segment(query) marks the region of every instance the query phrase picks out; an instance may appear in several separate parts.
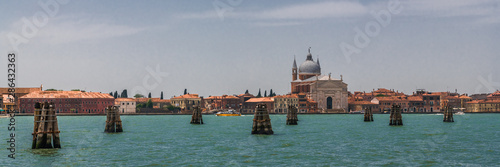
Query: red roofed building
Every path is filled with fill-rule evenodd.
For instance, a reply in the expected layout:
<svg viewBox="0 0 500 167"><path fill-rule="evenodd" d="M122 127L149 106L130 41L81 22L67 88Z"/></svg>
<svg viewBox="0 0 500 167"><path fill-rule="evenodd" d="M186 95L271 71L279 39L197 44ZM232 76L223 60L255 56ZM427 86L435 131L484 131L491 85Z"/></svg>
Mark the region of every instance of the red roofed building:
<svg viewBox="0 0 500 167"><path fill-rule="evenodd" d="M240 110L241 113L254 113L255 111L256 105L262 103L266 104L269 113L274 113L274 99L271 97L262 97L260 98L251 98L243 103L243 105L241 109Z"/></svg>
<svg viewBox="0 0 500 167"><path fill-rule="evenodd" d="M38 91L36 92L32 92L24 96L20 97L20 113L33 113L35 103L40 102L53 102L55 106L56 113L83 113L104 114L106 106L113 106L115 99L111 95L95 92L69 91Z"/></svg>
<svg viewBox="0 0 500 167"><path fill-rule="evenodd" d="M204 98L205 108L209 109L207 110L212 110L217 109L215 110L226 109L232 109L239 110L240 106L240 98L233 96L228 95L224 95L222 96L213 96L206 98Z"/></svg>

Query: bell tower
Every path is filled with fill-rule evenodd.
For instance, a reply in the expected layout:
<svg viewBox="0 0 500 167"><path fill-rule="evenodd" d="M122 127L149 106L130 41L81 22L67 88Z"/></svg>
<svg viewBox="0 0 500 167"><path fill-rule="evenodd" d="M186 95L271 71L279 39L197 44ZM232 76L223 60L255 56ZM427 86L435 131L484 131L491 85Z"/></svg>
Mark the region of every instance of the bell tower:
<svg viewBox="0 0 500 167"><path fill-rule="evenodd" d="M298 76L297 70L297 66L295 58L295 57L294 55L294 60L292 70L292 81L298 80L297 79L297 74Z"/></svg>

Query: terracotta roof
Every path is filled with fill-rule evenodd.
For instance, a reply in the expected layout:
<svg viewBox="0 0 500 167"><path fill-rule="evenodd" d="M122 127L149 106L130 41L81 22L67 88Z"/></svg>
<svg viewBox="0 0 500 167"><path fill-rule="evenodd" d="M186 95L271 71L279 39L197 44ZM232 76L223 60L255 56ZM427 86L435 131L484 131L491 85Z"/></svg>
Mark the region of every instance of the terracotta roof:
<svg viewBox="0 0 500 167"><path fill-rule="evenodd" d="M384 88L380 88L377 90L372 92L375 93L395 93L395 92Z"/></svg>
<svg viewBox="0 0 500 167"><path fill-rule="evenodd" d="M128 101L135 101L135 99L131 98L117 98L116 97L115 102Z"/></svg>
<svg viewBox="0 0 500 167"><path fill-rule="evenodd" d="M171 98L172 99L176 99L191 98L201 98L197 95L199 94L186 94L184 95L183 95Z"/></svg>
<svg viewBox="0 0 500 167"><path fill-rule="evenodd" d="M420 96L408 96L408 100L411 101L423 101L423 98Z"/></svg>
<svg viewBox="0 0 500 167"><path fill-rule="evenodd" d="M260 98L251 98L245 102L251 103L249 102L274 102L272 98L270 97L262 97Z"/></svg>
<svg viewBox="0 0 500 167"><path fill-rule="evenodd" d="M297 94L293 94L291 95L282 95L274 96L274 98L298 98L298 95Z"/></svg>
<svg viewBox="0 0 500 167"><path fill-rule="evenodd" d="M354 102L349 102L349 104L355 104L366 105L370 104L371 105L376 105L376 103L373 103L369 101L352 101Z"/></svg>
<svg viewBox="0 0 500 167"><path fill-rule="evenodd" d="M458 98L462 99L473 99L471 97L464 95L463 95Z"/></svg>
<svg viewBox="0 0 500 167"><path fill-rule="evenodd" d="M42 91L41 87L36 87L32 88L15 88L15 92L18 93L27 93L25 94L37 91ZM9 93L8 90L10 88L0 88L0 94L5 94Z"/></svg>
<svg viewBox="0 0 500 167"><path fill-rule="evenodd" d="M445 99L459 99L459 97L457 96L449 96L445 97Z"/></svg>
<svg viewBox="0 0 500 167"><path fill-rule="evenodd" d="M32 92L28 94L21 97L22 98L113 98L112 96L106 93L92 92L71 91L70 91L39 91L35 92Z"/></svg>
<svg viewBox="0 0 500 167"><path fill-rule="evenodd" d="M225 95L221 96L212 96L204 99L212 100L210 99L239 99L239 98L234 96L228 95Z"/></svg>
<svg viewBox="0 0 500 167"><path fill-rule="evenodd" d="M497 91L493 93L487 96L487 97L491 98L492 97L500 97L500 91Z"/></svg>
<svg viewBox="0 0 500 167"><path fill-rule="evenodd" d="M237 96L239 97L244 96L250 97L254 97L255 96L249 93L245 94L241 94Z"/></svg>

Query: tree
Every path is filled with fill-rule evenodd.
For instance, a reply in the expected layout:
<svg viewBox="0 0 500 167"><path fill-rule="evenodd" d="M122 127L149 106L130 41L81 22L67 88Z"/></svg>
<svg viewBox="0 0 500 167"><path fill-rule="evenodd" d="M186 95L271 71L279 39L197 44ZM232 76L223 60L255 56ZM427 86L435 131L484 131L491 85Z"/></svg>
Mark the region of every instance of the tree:
<svg viewBox="0 0 500 167"><path fill-rule="evenodd" d="M187 91L187 89L184 90L184 95L188 94Z"/></svg>
<svg viewBox="0 0 500 167"><path fill-rule="evenodd" d="M274 93L272 89L270 89L269 97L273 97L276 96L275 91Z"/></svg>
<svg viewBox="0 0 500 167"><path fill-rule="evenodd" d="M80 89L71 89L71 91L80 91Z"/></svg>
<svg viewBox="0 0 500 167"><path fill-rule="evenodd" d="M112 96L113 96L113 92L108 93Z"/></svg>
<svg viewBox="0 0 500 167"><path fill-rule="evenodd" d="M161 91L160 99L163 99L163 91Z"/></svg>
<svg viewBox="0 0 500 167"><path fill-rule="evenodd" d="M51 88L53 89L47 89L44 91L57 91L59 90L55 89Z"/></svg>
<svg viewBox="0 0 500 167"><path fill-rule="evenodd" d="M259 98L262 97L260 88L259 87L259 91L257 96L255 97Z"/></svg>
<svg viewBox="0 0 500 167"><path fill-rule="evenodd" d="M149 108L153 108L153 104L151 99L150 98L146 104L146 107Z"/></svg>
<svg viewBox="0 0 500 167"><path fill-rule="evenodd" d="M141 94L137 94L133 96L136 98L143 98L145 96Z"/></svg>
<svg viewBox="0 0 500 167"><path fill-rule="evenodd" d="M114 93L114 97L115 99L118 98L118 94L116 90Z"/></svg>
<svg viewBox="0 0 500 167"><path fill-rule="evenodd" d="M121 94L121 97L124 98L128 98L128 96L127 89L124 89Z"/></svg>
<svg viewBox="0 0 500 167"><path fill-rule="evenodd" d="M249 93L248 88L245 92L245 94L248 94Z"/></svg>
<svg viewBox="0 0 500 167"><path fill-rule="evenodd" d="M267 97L267 90L265 90L264 97Z"/></svg>
<svg viewBox="0 0 500 167"><path fill-rule="evenodd" d="M151 92L149 92L148 97L149 98L151 98Z"/></svg>

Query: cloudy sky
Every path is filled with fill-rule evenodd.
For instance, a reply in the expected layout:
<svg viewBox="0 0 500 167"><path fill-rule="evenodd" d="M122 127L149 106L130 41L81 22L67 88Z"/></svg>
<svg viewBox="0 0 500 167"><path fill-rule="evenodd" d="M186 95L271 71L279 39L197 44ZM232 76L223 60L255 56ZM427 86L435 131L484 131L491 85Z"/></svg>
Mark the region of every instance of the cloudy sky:
<svg viewBox="0 0 500 167"><path fill-rule="evenodd" d="M462 93L482 93L500 89L500 32L500 2L493 0L468 0L372 1L331 1L313 0L309 1L287 0L270 1L258 0L134 1L112 1L35 0L31 1L4 1L0 6L0 53L4 54L0 69L7 69L6 56L9 51L16 51L18 55L16 72L18 87L35 87L43 84L45 89L52 88L68 90L75 89L103 92L128 89L130 94L152 92L153 96L159 96L161 90L168 97L181 94L186 87L190 93L198 93L203 96L242 93L247 89L255 95L259 88L266 90L272 89L279 94L290 93L291 67L295 56L299 65L305 60L309 46L315 60L319 57L323 74L339 78L341 74L350 91L370 91L381 87L395 89L410 94L417 89L425 89L431 91L458 91ZM6 80L0 86L7 86Z"/></svg>

